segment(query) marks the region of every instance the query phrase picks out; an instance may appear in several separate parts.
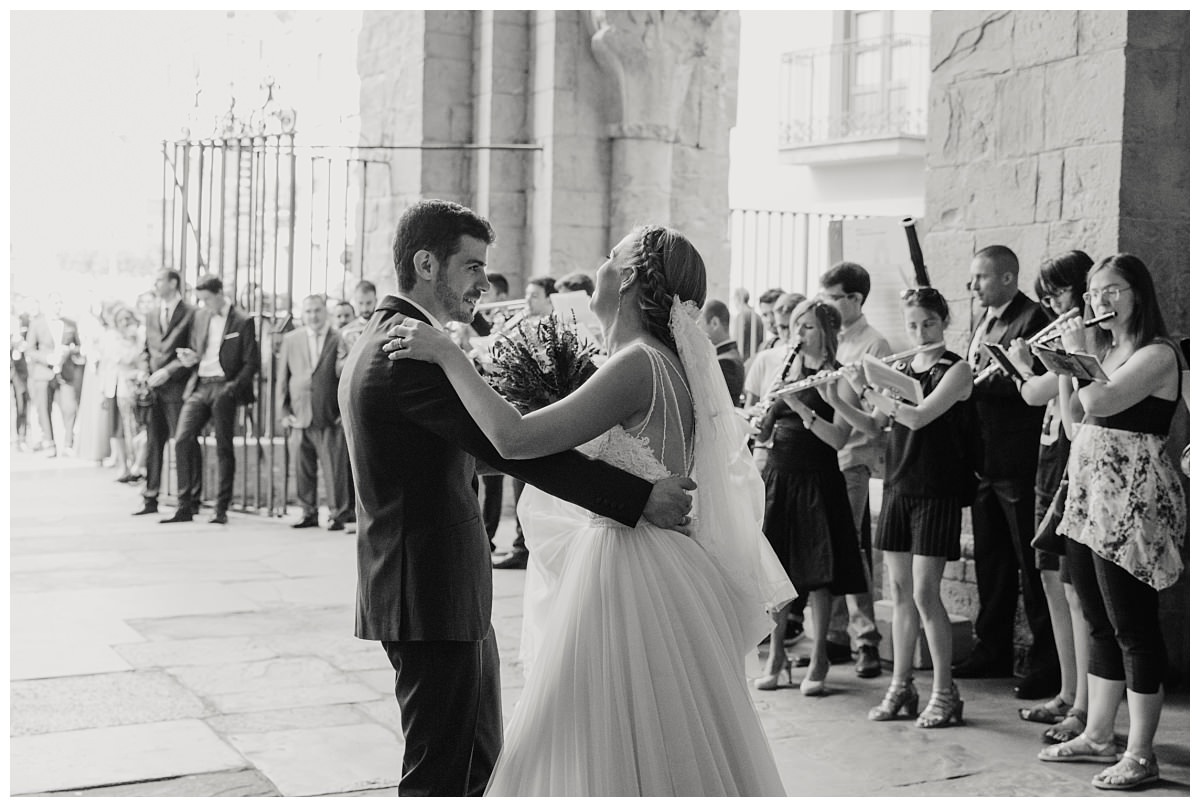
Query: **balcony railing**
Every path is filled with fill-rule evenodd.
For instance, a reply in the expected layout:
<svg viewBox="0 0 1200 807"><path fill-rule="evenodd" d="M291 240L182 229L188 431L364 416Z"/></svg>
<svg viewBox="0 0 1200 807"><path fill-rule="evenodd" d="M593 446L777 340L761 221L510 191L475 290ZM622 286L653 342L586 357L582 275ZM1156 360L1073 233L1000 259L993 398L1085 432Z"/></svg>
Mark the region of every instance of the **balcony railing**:
<svg viewBox="0 0 1200 807"><path fill-rule="evenodd" d="M930 74L928 37L893 35L879 38L842 43L831 47L786 53L782 59L780 149L793 149L848 141L893 138L924 138L927 130L927 104Z"/></svg>

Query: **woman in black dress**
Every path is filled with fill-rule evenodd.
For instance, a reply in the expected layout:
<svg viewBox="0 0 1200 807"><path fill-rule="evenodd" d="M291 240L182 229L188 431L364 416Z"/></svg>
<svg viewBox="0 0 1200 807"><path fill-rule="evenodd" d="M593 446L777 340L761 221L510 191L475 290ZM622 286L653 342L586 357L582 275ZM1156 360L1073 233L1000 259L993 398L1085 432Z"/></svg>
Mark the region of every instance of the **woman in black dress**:
<svg viewBox="0 0 1200 807"><path fill-rule="evenodd" d="M767 497L763 530L802 600L811 594L814 641L810 666L800 689L803 695L824 695L829 662L825 645L833 595L865 590L867 584L857 543L857 532L837 456L852 428L824 397L839 395L852 406L855 399L844 379L790 394L778 395L764 417L759 437L769 446L763 474ZM837 333L842 322L836 308L814 299L797 305L789 320L793 348L779 383L786 385L822 372L836 372ZM786 615L780 614L772 634L765 674L754 681L756 689L769 690L778 688L783 673L791 680L791 668L785 652Z"/></svg>

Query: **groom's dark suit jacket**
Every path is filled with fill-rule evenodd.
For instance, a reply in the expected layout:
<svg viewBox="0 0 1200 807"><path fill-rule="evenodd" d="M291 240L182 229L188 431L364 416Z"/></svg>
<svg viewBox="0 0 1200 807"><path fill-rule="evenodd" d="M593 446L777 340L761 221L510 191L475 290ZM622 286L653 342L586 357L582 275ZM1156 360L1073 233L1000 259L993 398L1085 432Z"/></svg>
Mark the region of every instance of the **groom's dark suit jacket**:
<svg viewBox="0 0 1200 807"><path fill-rule="evenodd" d="M490 550L473 484L477 457L502 472L517 477L549 493L631 526L638 521L652 487L648 482L572 451L532 460L503 460L461 404L440 366L412 360L390 361L382 349L388 328L408 317L429 321L414 306L392 295L380 303L352 348L341 377L338 396L351 459L357 499L358 539L357 637L385 641L483 641L490 628L492 597Z"/></svg>

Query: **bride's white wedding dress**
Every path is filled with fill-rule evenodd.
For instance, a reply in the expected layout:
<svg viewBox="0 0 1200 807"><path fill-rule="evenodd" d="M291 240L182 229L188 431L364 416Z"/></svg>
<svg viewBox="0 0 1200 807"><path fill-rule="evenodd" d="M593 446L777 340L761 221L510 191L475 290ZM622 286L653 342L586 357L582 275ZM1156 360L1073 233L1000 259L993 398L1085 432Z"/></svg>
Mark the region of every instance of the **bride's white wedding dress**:
<svg viewBox="0 0 1200 807"><path fill-rule="evenodd" d="M738 579L736 557L723 564L713 531L719 525L701 523L706 511L699 507L692 537L641 522L632 529L528 488L519 505L530 552L521 654L526 667L526 685L506 731L504 744L487 795L694 795L717 796L784 795L777 767L749 693L744 665L746 653L771 627L765 608L795 595L771 553L762 558L766 579L757 569ZM616 426L579 450L651 481L694 472L691 430L684 434L688 389L676 369L656 349L640 345L654 369L654 402L644 422L631 432ZM745 539L751 556L764 541L760 533ZM733 472L727 464L706 470L728 476Z"/></svg>

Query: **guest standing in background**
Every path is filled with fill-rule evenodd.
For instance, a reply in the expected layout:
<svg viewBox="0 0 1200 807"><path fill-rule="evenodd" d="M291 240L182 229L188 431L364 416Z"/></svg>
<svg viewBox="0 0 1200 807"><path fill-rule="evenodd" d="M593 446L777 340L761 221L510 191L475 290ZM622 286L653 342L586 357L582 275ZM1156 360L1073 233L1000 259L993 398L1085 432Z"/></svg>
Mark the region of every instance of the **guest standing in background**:
<svg viewBox="0 0 1200 807"><path fill-rule="evenodd" d="M153 395L146 426L146 484L142 493L143 507L132 515L157 514L165 448L176 430L183 405L184 393L190 372L178 356L178 350L188 346L191 342L194 308L183 300L181 293L181 275L173 269L162 269L156 276L154 286L158 301L154 313L145 321L145 345L142 356L139 379L147 384Z"/></svg>
<svg viewBox="0 0 1200 807"><path fill-rule="evenodd" d="M288 333L282 340L276 397L279 402L281 421L290 431L296 459L297 496L303 508L303 517L293 528L318 527L318 466L323 470L329 514L328 531L343 531L346 523L354 520L349 457L341 422L337 393L342 368L348 351L345 343L330 325L326 300L323 295L315 294L303 298L301 316L303 327Z"/></svg>

